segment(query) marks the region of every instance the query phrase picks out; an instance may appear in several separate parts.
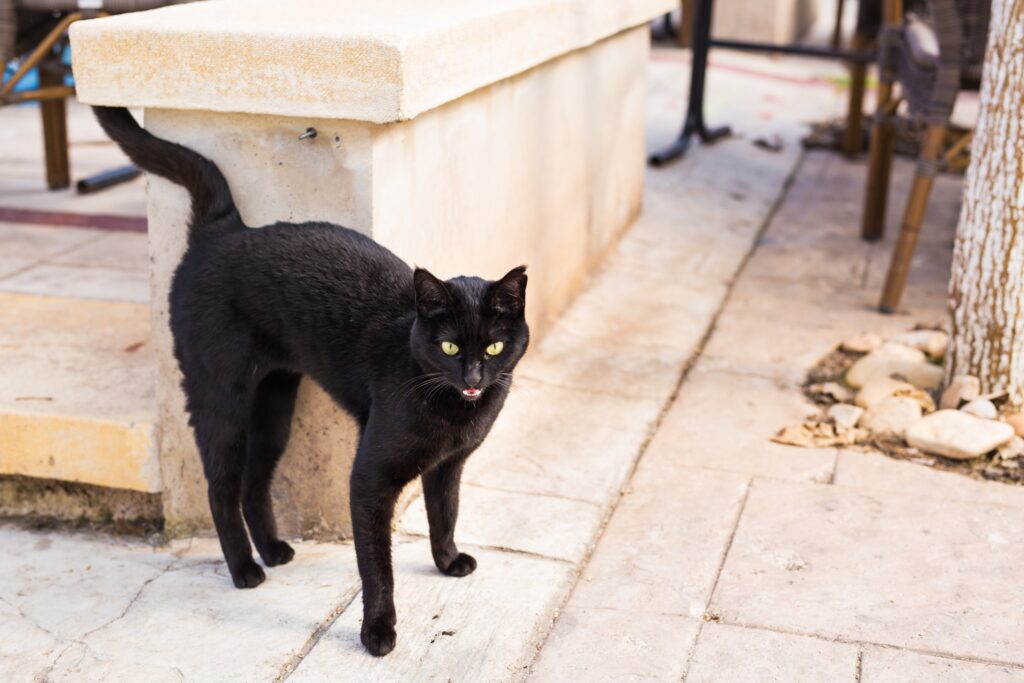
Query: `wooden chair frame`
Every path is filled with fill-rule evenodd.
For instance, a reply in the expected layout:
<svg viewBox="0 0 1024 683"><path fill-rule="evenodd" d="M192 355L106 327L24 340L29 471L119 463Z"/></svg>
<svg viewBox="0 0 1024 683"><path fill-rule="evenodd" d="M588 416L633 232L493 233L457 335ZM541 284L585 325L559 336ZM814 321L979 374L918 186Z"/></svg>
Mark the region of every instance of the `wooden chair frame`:
<svg viewBox="0 0 1024 683"><path fill-rule="evenodd" d="M71 24L81 20L110 14L100 11L77 11L64 16L22 63L10 80L0 86L0 107L28 101L39 101L43 129L47 182L49 189L62 189L70 186L70 170L68 150L66 116L66 99L75 94L75 88L64 84L65 68L59 55L55 54L54 47L63 41L66 32ZM32 91L14 92L16 85L35 67L39 68L40 87Z"/></svg>
<svg viewBox="0 0 1024 683"><path fill-rule="evenodd" d="M924 134L915 175L901 221L900 231L895 245L879 305L879 311L892 314L898 307L904 291L911 263L925 215L927 204L943 152L948 125L931 120L928 124ZM876 241L883 238L895 137L892 119L901 101L895 95L896 74L885 68L880 68L877 96L877 107L871 139L867 181L860 236L867 241ZM904 17L904 0L883 0L883 30L892 30L902 25Z"/></svg>

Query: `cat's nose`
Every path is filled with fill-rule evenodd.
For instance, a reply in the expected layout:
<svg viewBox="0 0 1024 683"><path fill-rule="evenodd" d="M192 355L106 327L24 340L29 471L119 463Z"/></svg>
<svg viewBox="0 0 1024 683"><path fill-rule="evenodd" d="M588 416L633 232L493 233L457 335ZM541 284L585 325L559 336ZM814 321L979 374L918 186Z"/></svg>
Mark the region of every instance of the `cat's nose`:
<svg viewBox="0 0 1024 683"><path fill-rule="evenodd" d="M467 366L464 370L464 382L470 387L478 387L482 379L482 370L480 364L476 363Z"/></svg>

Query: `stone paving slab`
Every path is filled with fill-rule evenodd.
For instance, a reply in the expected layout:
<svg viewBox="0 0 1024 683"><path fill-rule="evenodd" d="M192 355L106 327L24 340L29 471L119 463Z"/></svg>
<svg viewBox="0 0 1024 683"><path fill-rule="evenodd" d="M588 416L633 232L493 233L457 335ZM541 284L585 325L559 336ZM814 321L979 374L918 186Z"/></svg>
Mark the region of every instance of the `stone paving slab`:
<svg viewBox="0 0 1024 683"><path fill-rule="evenodd" d="M868 648L863 655L860 683L1019 683L1024 681L1024 669L943 658L892 649Z"/></svg>
<svg viewBox="0 0 1024 683"><path fill-rule="evenodd" d="M15 277L50 258L58 257L62 254L79 248L101 237L95 230L70 230L62 228L6 223L0 223L0 291L5 291L4 283L8 278Z"/></svg>
<svg viewBox="0 0 1024 683"><path fill-rule="evenodd" d="M936 653L1024 665L1024 629L1019 628L1024 607L1024 586L1017 572L1024 559L1024 547L1016 541L1024 534L1024 519L1015 508L923 498L888 492L863 493L844 488L761 480L754 483L721 574L711 608L724 622L883 644Z"/></svg>
<svg viewBox="0 0 1024 683"><path fill-rule="evenodd" d="M167 553L159 552L142 543L113 541L105 536L88 534L70 536L55 532L32 532L5 525L0 528L0 538L6 552L0 554L0 575L19 578L22 582L0 581L0 595L24 617L63 641L79 638L123 612L136 590L162 573L175 558ZM129 589L121 594L109 594L110 588Z"/></svg>
<svg viewBox="0 0 1024 683"><path fill-rule="evenodd" d="M154 424L155 408L155 377L149 341L150 332L149 309L145 305L0 293L0 426L0 473L68 480L149 492L160 491L160 479L156 461Z"/></svg>
<svg viewBox="0 0 1024 683"><path fill-rule="evenodd" d="M663 402L675 391L679 381L679 369L701 340L702 331L693 326L682 329L678 341L689 340L690 346L686 348L653 345L643 346L577 333L566 328L555 327L535 350L531 350L516 372L517 384L521 385L523 380L534 380L548 389L569 396L559 389L574 389L592 394L604 394L617 398L652 399Z"/></svg>
<svg viewBox="0 0 1024 683"><path fill-rule="evenodd" d="M754 680L760 683L805 683L857 681L858 650L855 646L814 638L741 628L711 622L705 624L701 631L686 678L687 683L746 683Z"/></svg>
<svg viewBox="0 0 1024 683"><path fill-rule="evenodd" d="M749 477L729 473L665 467L663 461L671 451L648 449L599 542L542 652L531 669L531 680L552 681L581 680L678 680L682 674L747 489Z"/></svg>
<svg viewBox="0 0 1024 683"><path fill-rule="evenodd" d="M148 274L150 260L148 249L148 236L142 233L112 232L107 231L101 234L97 239L47 260L52 263L83 267L94 267L124 270L140 270Z"/></svg>
<svg viewBox="0 0 1024 683"><path fill-rule="evenodd" d="M36 262L32 259L4 254L0 254L0 279L13 275L30 267Z"/></svg>
<svg viewBox="0 0 1024 683"><path fill-rule="evenodd" d="M701 359L701 366L706 369L773 380L792 387L800 387L806 377L807 370L845 338L869 329L883 335L913 328L915 320L909 316L884 316L868 308L870 296L862 295L855 301L824 297L817 301L807 301L799 285L788 288L762 282L739 287L733 291L728 310L718 321L715 334L707 345Z"/></svg>
<svg viewBox="0 0 1024 683"><path fill-rule="evenodd" d="M646 613L670 614L700 618L704 612L749 484L748 476L691 469L669 471L648 465L649 451L621 500L573 593L570 604L582 608L622 609Z"/></svg>
<svg viewBox="0 0 1024 683"><path fill-rule="evenodd" d="M148 245L146 234L114 233L101 230L6 223L0 223L0 292L31 294L78 299L93 299L144 304L149 302Z"/></svg>
<svg viewBox="0 0 1024 683"><path fill-rule="evenodd" d="M516 377L507 403L486 442L467 462L464 480L482 487L572 499L603 506L619 491L633 465L635 455L649 436L666 397L659 401L651 398L633 398L566 389L529 379ZM675 382L680 364L665 369ZM536 367L531 359L523 362L529 368ZM566 410L572 411L572 419L566 419Z"/></svg>
<svg viewBox="0 0 1024 683"><path fill-rule="evenodd" d="M425 681L494 681L514 678L529 661L550 622L551 615L574 578L572 566L568 563L461 545L463 550L476 556L479 568L468 577L456 578L440 575L432 563L428 541L421 540L409 543L400 543L394 548L395 592L398 637L395 650L386 658L375 658L366 653L359 641L362 611L358 600L334 622L288 679L293 682L336 680Z"/></svg>
<svg viewBox="0 0 1024 683"><path fill-rule="evenodd" d="M7 292L70 298L92 299L143 304L148 304L150 297L148 271L118 268L86 267L55 264L42 264L5 278L0 285Z"/></svg>
<svg viewBox="0 0 1024 683"><path fill-rule="evenodd" d="M705 371L702 359L689 375L682 391L665 416L650 448L671 450L678 466L699 467L799 481L827 482L831 479L837 454L835 448L814 448L800 449L774 443L769 440L782 426L799 421L816 410L795 385L736 372Z"/></svg>
<svg viewBox="0 0 1024 683"><path fill-rule="evenodd" d="M601 507L588 502L549 496L503 491L464 484L460 491L459 517L456 538L457 543L507 549L575 563L582 560L600 526L603 515ZM398 528L407 533L428 537L429 531L422 495L417 495L399 521Z"/></svg>
<svg viewBox="0 0 1024 683"><path fill-rule="evenodd" d="M849 486L853 488L901 493L913 491L915 496L933 497L968 502L982 502L1024 508L1024 487L972 479L957 473L930 468L913 462L901 461L876 453L840 450L834 482L838 486Z"/></svg>
<svg viewBox="0 0 1024 683"><path fill-rule="evenodd" d="M638 613L627 606L619 609L585 608L570 606L561 611L555 628L547 640L532 668L529 679L533 683L564 683L568 681L585 681L589 683L632 681L681 681L687 661L688 652L696 638L700 622L691 618L675 615Z"/></svg>
<svg viewBox="0 0 1024 683"><path fill-rule="evenodd" d="M0 599L0 675L6 681L30 681L46 670L53 652L61 642L44 629L21 616L16 607L8 603L6 599Z"/></svg>
<svg viewBox="0 0 1024 683"><path fill-rule="evenodd" d="M203 538L190 544L177 544L181 556L135 594L130 610L72 645L59 657L52 674L52 680L174 680L263 681L273 679L290 656L299 651L318 624L355 597L359 584L351 545L303 543L296 545L296 558L290 564L268 570L268 581L254 591L235 590L223 561L217 541Z"/></svg>
<svg viewBox="0 0 1024 683"><path fill-rule="evenodd" d="M145 304L149 302L148 243L145 234L122 233L80 228L65 228L9 223L0 223L0 292L31 294L78 299L94 299Z"/></svg>
<svg viewBox="0 0 1024 683"><path fill-rule="evenodd" d="M50 532L32 532L2 525L0 532L0 607L5 617L0 620L0 631L12 637L0 638L4 655L0 660L0 680L29 680L47 670L65 647L121 615L141 588L161 574L175 558L138 543L124 544L99 536L69 535Z"/></svg>
<svg viewBox="0 0 1024 683"><path fill-rule="evenodd" d="M14 641L4 640L5 657L0 660L0 679L25 680L34 675L52 681L272 680L286 661L301 648L318 623L355 597L359 586L352 546L299 542L293 563L270 570L268 581L256 591L239 591L232 586L215 539L198 539L157 550L141 543L117 543L106 537L30 532L0 527L0 547L17 551L0 553L0 609L16 617L10 625L4 619L0 631L12 629L18 634Z"/></svg>
<svg viewBox="0 0 1024 683"><path fill-rule="evenodd" d="M945 303L945 284L948 279L952 239L958 215L960 177L940 176L942 190L929 205L919 256L924 266L914 263L903 313L882 316L876 308L891 250L912 166L899 159L894 169L888 235L883 241L870 244L859 241L860 208L863 190L864 164L819 151L807 154L801 168L757 250L731 294L727 305L701 358L708 368L773 378L793 384L801 383L808 368L844 338L869 330L884 334L905 330L920 322L942 321Z"/></svg>

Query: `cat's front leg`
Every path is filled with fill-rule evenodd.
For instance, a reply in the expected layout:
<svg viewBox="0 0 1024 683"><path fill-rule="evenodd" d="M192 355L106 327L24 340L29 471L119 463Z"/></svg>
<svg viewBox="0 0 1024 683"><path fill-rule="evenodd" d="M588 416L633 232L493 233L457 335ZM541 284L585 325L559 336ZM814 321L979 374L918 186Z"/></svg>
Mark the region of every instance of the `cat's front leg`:
<svg viewBox="0 0 1024 683"><path fill-rule="evenodd" d="M454 542L454 532L458 514L460 481L465 457L445 461L422 475L422 482L429 527L432 554L436 565L441 572L447 575L461 577L471 573L477 568L476 560L470 555L459 552Z"/></svg>
<svg viewBox="0 0 1024 683"><path fill-rule="evenodd" d="M393 599L393 573L391 559L391 522L397 498L401 490L366 451L365 436L354 463L351 481L350 503L357 562L362 584L364 615L361 630L361 642L372 655L381 656L388 654L395 647L397 619Z"/></svg>

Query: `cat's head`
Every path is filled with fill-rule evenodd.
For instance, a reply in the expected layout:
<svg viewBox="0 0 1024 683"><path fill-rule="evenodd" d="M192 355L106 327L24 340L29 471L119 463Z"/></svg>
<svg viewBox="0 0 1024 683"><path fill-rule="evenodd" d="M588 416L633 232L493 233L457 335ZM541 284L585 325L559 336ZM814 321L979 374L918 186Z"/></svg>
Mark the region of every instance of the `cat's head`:
<svg viewBox="0 0 1024 683"><path fill-rule="evenodd" d="M416 269L414 279L417 316L411 332L412 353L424 372L435 377L439 386L443 382L467 401L475 401L493 387L511 382L511 372L526 350L530 333L524 316L527 279L524 266L513 269L496 282L473 277L458 277L443 282L424 269Z"/></svg>

